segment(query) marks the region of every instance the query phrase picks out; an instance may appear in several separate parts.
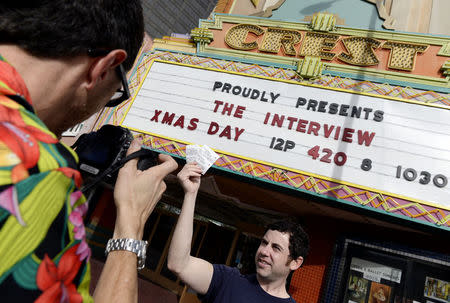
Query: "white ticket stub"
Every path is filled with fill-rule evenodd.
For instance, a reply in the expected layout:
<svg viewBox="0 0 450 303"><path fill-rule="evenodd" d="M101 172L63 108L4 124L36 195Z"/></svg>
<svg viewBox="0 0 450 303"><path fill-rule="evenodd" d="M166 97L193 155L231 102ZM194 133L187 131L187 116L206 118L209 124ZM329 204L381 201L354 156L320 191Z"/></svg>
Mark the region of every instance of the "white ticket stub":
<svg viewBox="0 0 450 303"><path fill-rule="evenodd" d="M214 164L216 160L221 157L215 153L211 148L205 145L202 146L198 145L186 145L186 163L196 162L200 166L202 170L202 174L205 174L208 169Z"/></svg>

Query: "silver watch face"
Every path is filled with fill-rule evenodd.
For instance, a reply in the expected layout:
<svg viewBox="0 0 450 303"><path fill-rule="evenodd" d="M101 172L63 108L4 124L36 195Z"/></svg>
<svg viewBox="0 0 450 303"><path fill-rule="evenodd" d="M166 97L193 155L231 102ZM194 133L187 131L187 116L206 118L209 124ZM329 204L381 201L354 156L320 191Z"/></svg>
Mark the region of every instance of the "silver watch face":
<svg viewBox="0 0 450 303"><path fill-rule="evenodd" d="M117 250L124 250L132 252L136 254L138 258L138 270L145 268L146 250L148 242L146 241L124 238L121 239L109 239L106 247L105 254L107 255L109 252Z"/></svg>

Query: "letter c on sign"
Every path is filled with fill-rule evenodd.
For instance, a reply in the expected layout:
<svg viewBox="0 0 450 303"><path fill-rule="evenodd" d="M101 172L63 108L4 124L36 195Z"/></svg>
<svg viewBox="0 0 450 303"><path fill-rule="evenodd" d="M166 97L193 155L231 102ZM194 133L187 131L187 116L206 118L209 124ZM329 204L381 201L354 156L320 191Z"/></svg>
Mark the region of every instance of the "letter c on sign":
<svg viewBox="0 0 450 303"><path fill-rule="evenodd" d="M225 37L225 42L230 48L242 50L250 50L258 48L258 45L256 41L250 42L245 42L247 38L249 32L250 32L258 36L264 33L264 30L260 27L255 25L247 24L239 24L229 29Z"/></svg>

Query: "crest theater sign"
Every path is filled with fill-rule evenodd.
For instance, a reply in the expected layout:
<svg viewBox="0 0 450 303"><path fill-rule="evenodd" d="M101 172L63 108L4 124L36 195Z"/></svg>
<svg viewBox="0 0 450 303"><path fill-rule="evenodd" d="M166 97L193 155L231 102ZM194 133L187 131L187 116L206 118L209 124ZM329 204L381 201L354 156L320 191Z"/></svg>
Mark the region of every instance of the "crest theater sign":
<svg viewBox="0 0 450 303"><path fill-rule="evenodd" d="M199 38L198 53L206 56L217 55L227 58L234 57L240 60L255 62L259 64L279 66L296 70L303 59L319 58L326 66L326 73L347 77L381 82L414 87L428 90L450 92L449 78L450 70L450 42L448 38L382 31L371 31L351 28L328 26L321 26L320 21L318 28L313 24L286 22L271 20L216 15L214 20L203 20L199 29L194 30L194 39Z"/></svg>
<svg viewBox="0 0 450 303"><path fill-rule="evenodd" d="M337 54L331 51L335 47L341 37L335 34L316 32L308 32L304 33L304 37L298 53L295 47L302 41L302 35L299 31L287 29L273 28L264 29L260 26L247 24L240 24L232 27L227 33L225 39L228 46L234 49L245 50L252 50L257 49L262 52L279 53L282 47L284 55L297 56L317 56L325 60L332 60L336 57L340 60L349 64L361 66L373 66L379 64L379 60L374 50L380 47L391 50L389 58L389 68L402 70L413 71L417 53L425 52L428 48L428 44L419 44L397 41L387 41L383 43L375 39L366 37L347 37L340 40L345 48L346 52L341 52ZM256 36L262 36L262 41L259 45L256 41L247 42L250 33Z"/></svg>

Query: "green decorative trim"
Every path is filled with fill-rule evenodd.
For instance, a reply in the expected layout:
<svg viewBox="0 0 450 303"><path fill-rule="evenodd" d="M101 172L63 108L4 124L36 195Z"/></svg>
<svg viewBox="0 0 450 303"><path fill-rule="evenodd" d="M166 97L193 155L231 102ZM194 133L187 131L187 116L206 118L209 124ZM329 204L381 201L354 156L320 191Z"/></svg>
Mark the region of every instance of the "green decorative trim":
<svg viewBox="0 0 450 303"><path fill-rule="evenodd" d="M228 56L224 55L224 56L211 53L202 53L200 54L196 54L196 56L200 57L217 59L244 63L251 64L255 64L263 66L269 66L278 68L282 68L288 70L294 70L298 64L298 63L293 67L292 65L278 64L269 64L260 60L254 60L250 58L244 58L237 60L236 61L236 57Z"/></svg>
<svg viewBox="0 0 450 303"><path fill-rule="evenodd" d="M213 35L212 31L206 28L198 28L198 27L191 30L191 34L190 34L194 42L199 43L204 43L208 44L212 42L210 41L213 41Z"/></svg>
<svg viewBox="0 0 450 303"><path fill-rule="evenodd" d="M332 63L324 63L325 69L331 72L334 72L357 75L360 77L375 77L381 79L385 79L388 83L392 81L406 83L410 86L415 87L423 86L442 87L446 92L450 87L450 77L446 73L447 78L445 79L434 77L424 76L401 72L377 70L372 68ZM376 31L357 29L346 27L337 27L328 33L333 34L366 37L383 40L391 40L443 46L439 55L450 55L450 43L448 38L433 36L408 33L397 33L382 31ZM292 56L275 56L272 54L259 53L232 49L216 48L200 43L197 48L198 54L207 54L211 56L227 57L233 60L238 60L258 62L263 65L273 65L279 67L284 66L293 69L297 69L302 59ZM200 27L211 29L222 29L223 22L242 24L252 24L267 27L273 27L304 31L311 31L311 26L306 23L279 21L256 17L221 14L214 14L213 20L200 20ZM317 17L315 22L319 25L328 24L333 24L324 13L322 17Z"/></svg>
<svg viewBox="0 0 450 303"><path fill-rule="evenodd" d="M203 19L199 20L199 28L217 29L221 30L223 26L223 22L240 24L242 23L246 23L260 26L281 28L299 30L310 30L310 25L307 23L300 23L283 21L257 17L222 14L215 13L212 20L208 19Z"/></svg>
<svg viewBox="0 0 450 303"><path fill-rule="evenodd" d="M301 77L306 78L316 78L321 76L323 69L324 65L322 62L320 57L306 56L303 60L299 60L297 70L297 72Z"/></svg>
<svg viewBox="0 0 450 303"><path fill-rule="evenodd" d="M333 14L325 13L318 13L316 14L315 14L310 24L311 29L317 31L325 31L329 32L334 30L336 25L336 19L334 15Z"/></svg>
<svg viewBox="0 0 450 303"><path fill-rule="evenodd" d="M328 71L359 75L363 74L365 76L381 78L388 80L390 80L406 82L412 86L413 88L415 83L416 84L439 87L450 88L450 84L449 79L445 79L425 76L417 75L406 73L379 70L368 68L346 65L337 64L333 63L325 63L325 69Z"/></svg>
<svg viewBox="0 0 450 303"><path fill-rule="evenodd" d="M324 70L329 71L362 76L375 77L381 79L385 79L389 84L389 81L400 81L414 87L416 83L421 86L429 86L445 88L446 90L450 88L449 76L445 79L418 75L402 72L386 71L363 67L332 63L324 63ZM216 48L204 45L200 45L198 49L198 55L207 54L213 57L218 56L222 58L228 58L232 60L252 61L262 65L268 66L272 65L277 67L290 68L296 70L299 65L300 58L296 57L279 56L275 56L267 54L228 49Z"/></svg>
<svg viewBox="0 0 450 303"><path fill-rule="evenodd" d="M260 62L266 62L262 65L272 65L270 64L279 65L290 65L294 70L297 66L300 58L291 56L292 57L284 56L275 56L272 54L268 54L251 52L238 50L221 48L216 48L205 45L200 45L198 49L198 53L208 53L216 55L225 56L236 58L241 59L248 59Z"/></svg>
<svg viewBox="0 0 450 303"><path fill-rule="evenodd" d="M369 76L365 74L354 74L341 72L325 71L324 70L323 75L333 76L337 76L341 78L348 78L356 80L367 81L388 84L393 86L408 87L421 90L437 92L442 93L450 93L450 88L445 88L441 86L434 86L423 84L417 84L411 85L411 83L399 80L391 80L383 78L376 76Z"/></svg>
<svg viewBox="0 0 450 303"><path fill-rule="evenodd" d="M384 78L378 74L372 75L368 75L354 70L346 72L340 71L333 71L329 69L322 71L322 74L327 74L331 76L338 76L344 78L350 78L358 80L364 80L381 83L387 83L391 85L406 87L409 86L422 90L439 92L444 93L450 93L450 87L446 88L439 84L441 86L434 86L426 83L411 85L411 83L404 81L403 77L399 77L399 80ZM232 61L237 61L249 64L256 64L264 66L271 66L279 68L294 70L298 67L298 59L294 64L291 60L288 64L270 64L266 61L256 58L242 57L238 61L236 57L228 54L221 55L214 51L211 53L205 52L199 53L195 53L176 51L169 49L164 49L156 48L155 51L174 52L186 55L189 55L201 57ZM445 79L440 80L450 82L450 76ZM325 62L324 67L327 66Z"/></svg>
<svg viewBox="0 0 450 303"><path fill-rule="evenodd" d="M328 32L333 34L365 37L369 37L375 39L400 41L435 45L446 46L449 42L449 37L444 37L410 33L405 33L388 31L372 30L359 29L348 27L337 26L335 29ZM240 24L241 23L247 23L265 27L274 27L299 30L302 31L310 31L311 29L310 24L306 23L282 21L256 17L232 15L215 13L212 20L201 19L199 22L201 28L218 29L222 29L223 22Z"/></svg>
<svg viewBox="0 0 450 303"><path fill-rule="evenodd" d="M443 65L440 70L442 71L443 75L447 77L447 79L449 78L450 74L450 60L447 60Z"/></svg>
<svg viewBox="0 0 450 303"><path fill-rule="evenodd" d="M235 171L225 168L214 165L211 168L243 177L256 182L268 183L277 187L283 192L290 193L294 192L298 192L312 196L318 199L318 201L334 201L351 207L355 207L355 209L359 209L369 211L373 214L378 214L385 215L389 218L403 220L419 224L419 225L426 226L446 231L450 231L450 228L439 224L435 224L421 220L415 219L405 216L393 213L383 210L365 206L357 203L353 203L349 201L324 195L299 188L293 188L288 185L269 180L255 176L250 176L242 172ZM183 159L183 157L163 152L164 153Z"/></svg>
<svg viewBox="0 0 450 303"><path fill-rule="evenodd" d="M450 57L450 42L446 43L448 44L443 45L439 52L438 53L439 56L446 56Z"/></svg>
<svg viewBox="0 0 450 303"><path fill-rule="evenodd" d="M172 49L160 48L155 48L150 52L145 54L150 54L156 52L156 51L163 52L168 52L177 53L194 56L200 56L202 55L195 53L197 52L189 52L176 50ZM140 65L142 61L141 59L141 61L136 65Z"/></svg>

